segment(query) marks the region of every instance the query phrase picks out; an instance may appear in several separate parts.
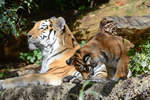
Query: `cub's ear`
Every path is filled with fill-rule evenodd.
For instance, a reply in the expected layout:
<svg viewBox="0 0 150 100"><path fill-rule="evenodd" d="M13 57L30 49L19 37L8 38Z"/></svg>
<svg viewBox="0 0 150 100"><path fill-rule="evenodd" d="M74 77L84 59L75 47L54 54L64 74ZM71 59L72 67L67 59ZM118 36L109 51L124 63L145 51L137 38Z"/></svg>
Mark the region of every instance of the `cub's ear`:
<svg viewBox="0 0 150 100"><path fill-rule="evenodd" d="M72 61L72 58L68 58L70 59L66 60L66 64L69 65L71 65Z"/></svg>
<svg viewBox="0 0 150 100"><path fill-rule="evenodd" d="M56 22L57 28L59 30L63 30L66 23L64 18L63 17L59 17Z"/></svg>

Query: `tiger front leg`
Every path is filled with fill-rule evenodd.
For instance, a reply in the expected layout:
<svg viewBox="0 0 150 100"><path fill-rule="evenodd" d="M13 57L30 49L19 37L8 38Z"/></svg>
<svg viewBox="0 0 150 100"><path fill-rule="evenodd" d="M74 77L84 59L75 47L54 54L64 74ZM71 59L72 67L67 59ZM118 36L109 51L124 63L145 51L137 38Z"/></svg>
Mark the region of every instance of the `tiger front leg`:
<svg viewBox="0 0 150 100"><path fill-rule="evenodd" d="M19 77L11 78L4 80L0 80L0 89L4 89L13 88L20 86L27 86L32 84L35 85L54 85L56 86L61 84L62 83L61 79L63 78L59 77L55 76L57 75L50 74L52 75L45 73L47 74L32 74Z"/></svg>

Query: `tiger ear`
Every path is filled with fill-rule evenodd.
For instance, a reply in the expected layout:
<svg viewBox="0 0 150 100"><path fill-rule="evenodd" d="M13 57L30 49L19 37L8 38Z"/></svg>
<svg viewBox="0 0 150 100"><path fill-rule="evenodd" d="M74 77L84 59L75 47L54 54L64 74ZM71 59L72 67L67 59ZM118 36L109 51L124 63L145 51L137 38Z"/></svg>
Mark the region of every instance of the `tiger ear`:
<svg viewBox="0 0 150 100"><path fill-rule="evenodd" d="M59 17L56 22L56 23L58 30L63 30L66 23L64 18L63 17Z"/></svg>

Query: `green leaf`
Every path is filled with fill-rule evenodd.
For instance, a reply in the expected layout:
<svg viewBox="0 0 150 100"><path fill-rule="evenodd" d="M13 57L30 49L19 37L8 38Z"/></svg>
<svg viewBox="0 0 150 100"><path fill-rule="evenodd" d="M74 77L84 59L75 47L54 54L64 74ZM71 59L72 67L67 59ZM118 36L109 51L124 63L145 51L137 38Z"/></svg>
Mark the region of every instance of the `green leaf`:
<svg viewBox="0 0 150 100"><path fill-rule="evenodd" d="M89 3L91 0L88 0Z"/></svg>
<svg viewBox="0 0 150 100"><path fill-rule="evenodd" d="M7 76L5 73L0 73L0 78L3 78Z"/></svg>
<svg viewBox="0 0 150 100"><path fill-rule="evenodd" d="M80 46L82 47L87 44L86 43L85 41L81 41Z"/></svg>
<svg viewBox="0 0 150 100"><path fill-rule="evenodd" d="M30 60L31 63L35 63L34 62L36 58L34 57L33 56Z"/></svg>
<svg viewBox="0 0 150 100"><path fill-rule="evenodd" d="M27 56L27 60L30 60L32 57L33 56Z"/></svg>

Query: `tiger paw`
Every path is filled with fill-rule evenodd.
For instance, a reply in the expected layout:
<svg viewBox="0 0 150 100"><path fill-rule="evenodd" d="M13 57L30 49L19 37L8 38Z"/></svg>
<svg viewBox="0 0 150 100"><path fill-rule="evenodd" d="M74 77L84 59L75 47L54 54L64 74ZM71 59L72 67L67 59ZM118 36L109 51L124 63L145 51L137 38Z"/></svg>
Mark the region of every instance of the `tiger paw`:
<svg viewBox="0 0 150 100"><path fill-rule="evenodd" d="M63 82L69 82L76 76L72 76L70 75L68 76L67 76L63 78Z"/></svg>
<svg viewBox="0 0 150 100"><path fill-rule="evenodd" d="M81 80L78 78L74 76L70 76L72 75L68 76L67 76L63 78L63 82L73 83L77 84L81 83Z"/></svg>
<svg viewBox="0 0 150 100"><path fill-rule="evenodd" d="M77 78L73 80L72 83L79 84L81 83L81 80Z"/></svg>

